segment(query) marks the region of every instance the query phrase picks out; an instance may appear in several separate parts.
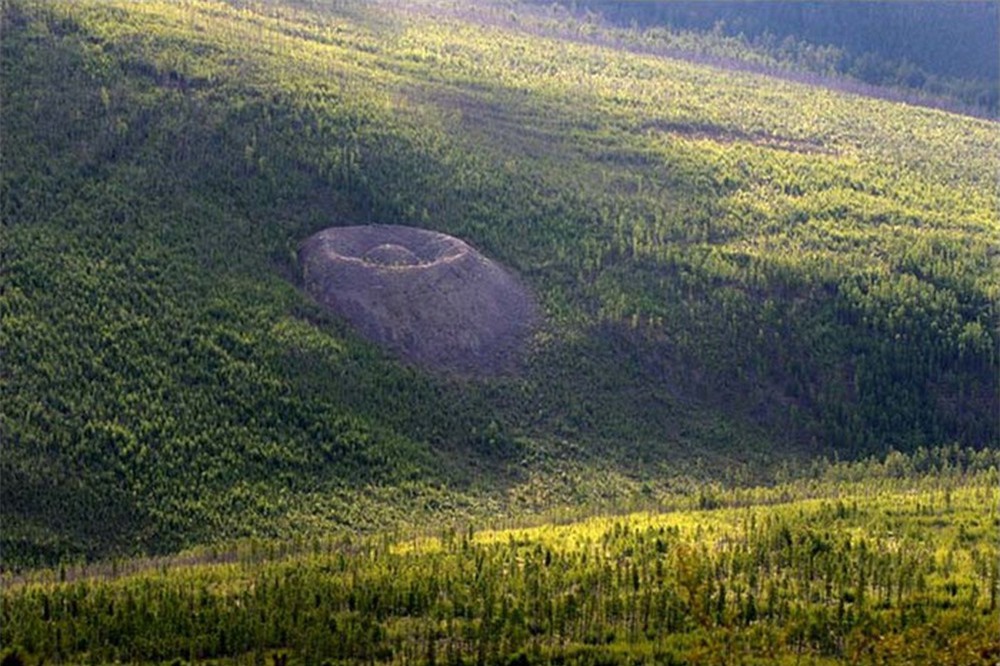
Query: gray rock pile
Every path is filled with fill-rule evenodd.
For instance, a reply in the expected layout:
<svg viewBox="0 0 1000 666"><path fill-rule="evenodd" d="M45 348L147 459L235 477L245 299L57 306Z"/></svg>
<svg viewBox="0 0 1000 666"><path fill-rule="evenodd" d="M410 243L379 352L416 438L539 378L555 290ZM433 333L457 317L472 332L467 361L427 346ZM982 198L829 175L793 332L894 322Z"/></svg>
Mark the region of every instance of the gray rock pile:
<svg viewBox="0 0 1000 666"><path fill-rule="evenodd" d="M433 231L401 226L373 225L329 228L305 240L298 253L306 290L318 301L345 318L364 337L383 346L408 361L425 368L466 375L496 374L513 368L525 340L538 316L534 298L515 276L459 239Z"/></svg>

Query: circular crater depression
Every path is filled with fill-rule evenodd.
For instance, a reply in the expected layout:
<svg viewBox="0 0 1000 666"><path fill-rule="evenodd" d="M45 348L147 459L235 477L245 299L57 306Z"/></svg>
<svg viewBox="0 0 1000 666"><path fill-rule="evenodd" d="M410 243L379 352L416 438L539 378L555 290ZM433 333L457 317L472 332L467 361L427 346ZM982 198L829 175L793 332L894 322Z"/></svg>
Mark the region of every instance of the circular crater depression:
<svg viewBox="0 0 1000 666"><path fill-rule="evenodd" d="M419 258L407 248L397 244L389 243L379 245L366 252L363 258L366 263L384 266L408 266L419 265L422 263Z"/></svg>
<svg viewBox="0 0 1000 666"><path fill-rule="evenodd" d="M345 318L362 336L387 348L411 362L427 368L467 374L494 374L514 367L520 349L537 318L537 307L531 294L514 275L457 238L429 230L393 225L331 227L306 239L298 252L306 288L313 298Z"/></svg>

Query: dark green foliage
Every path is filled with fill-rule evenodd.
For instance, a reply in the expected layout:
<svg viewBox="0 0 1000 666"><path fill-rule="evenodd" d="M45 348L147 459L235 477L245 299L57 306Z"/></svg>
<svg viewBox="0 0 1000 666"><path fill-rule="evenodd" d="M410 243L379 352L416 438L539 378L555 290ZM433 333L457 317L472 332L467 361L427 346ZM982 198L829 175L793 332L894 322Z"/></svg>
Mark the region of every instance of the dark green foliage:
<svg viewBox="0 0 1000 666"><path fill-rule="evenodd" d="M596 12L607 20L623 26L693 32L717 36L721 52L725 38L742 43L746 61L763 56L790 68L822 75L841 75L873 85L909 89L952 98L956 102L995 116L1000 102L1000 40L1000 10L994 1L845 2L833 1L803 3L768 0L753 2L712 1L624 2L613 0L576 0L562 3L568 7Z"/></svg>
<svg viewBox="0 0 1000 666"><path fill-rule="evenodd" d="M511 62L488 25L412 17L419 29L404 30L405 16L336 5L327 13L300 13L272 4L11 1L4 4L1 197L2 201L0 495L4 567L152 551L235 537L310 534L423 522L444 516L507 517L565 506L606 507L687 493L698 480L732 483L774 478L775 459L798 465L818 450L850 457L949 441L980 448L996 440L995 215L992 124L802 89L774 88L777 101L751 96L743 79L556 41L503 32L525 62ZM476 382L421 374L381 355L299 293L294 256L298 242L324 226L368 220L422 225L452 233L517 270L538 293L547 315L521 376Z"/></svg>
<svg viewBox="0 0 1000 666"><path fill-rule="evenodd" d="M2 659L0 659L0 666L25 666L24 660L20 653L16 648L5 653Z"/></svg>
<svg viewBox="0 0 1000 666"><path fill-rule="evenodd" d="M116 573L94 567L72 572L75 579L57 584L49 571L5 584L0 644L22 644L32 659L149 662L267 659L275 664L366 663L425 664L548 664L712 663L719 654L742 663L846 663L863 654L879 663L989 663L999 622L983 589L996 585L996 544L987 521L996 520L996 457L963 451L976 461L924 476L912 468L925 463L898 454L866 465L831 465L821 477L782 486L783 503L762 497L737 509L600 518L578 523L498 533L444 530L439 538L322 540L309 545L247 543L231 551L194 551L174 561L133 563L137 571Z"/></svg>

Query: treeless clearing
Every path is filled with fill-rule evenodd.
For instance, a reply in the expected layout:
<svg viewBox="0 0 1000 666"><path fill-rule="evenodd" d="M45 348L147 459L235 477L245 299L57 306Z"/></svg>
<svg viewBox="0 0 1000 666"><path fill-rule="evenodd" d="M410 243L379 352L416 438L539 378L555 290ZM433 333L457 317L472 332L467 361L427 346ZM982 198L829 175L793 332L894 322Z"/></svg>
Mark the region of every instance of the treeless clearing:
<svg viewBox="0 0 1000 666"><path fill-rule="evenodd" d="M512 274L459 239L432 231L395 225L376 225L329 228L305 240L299 251L306 289L313 297L348 320L361 335L421 367L465 375L493 374L511 369L516 362L517 353L538 314L532 295Z"/></svg>

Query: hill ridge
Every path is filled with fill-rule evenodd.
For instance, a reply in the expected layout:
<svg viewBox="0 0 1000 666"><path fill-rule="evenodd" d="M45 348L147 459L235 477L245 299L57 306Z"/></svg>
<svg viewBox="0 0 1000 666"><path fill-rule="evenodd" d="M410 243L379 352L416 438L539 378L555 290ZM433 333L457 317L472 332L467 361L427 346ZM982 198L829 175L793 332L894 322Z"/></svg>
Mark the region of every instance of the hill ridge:
<svg viewBox="0 0 1000 666"><path fill-rule="evenodd" d="M176 550L189 545L245 537L283 537L497 515L522 516L565 506L618 507L673 493L696 493L702 483L771 483L785 464L808 469L816 455L855 458L953 441L980 449L996 442L996 202L995 181L1000 144L994 123L689 64L527 35L454 17L434 19L384 6L339 5L324 13L264 4L12 0L4 4L0 186L4 226L0 345L4 352L0 408L0 511L4 560L24 564ZM513 270L536 295L543 320L523 358L523 372L472 382L420 372L371 345L300 290L298 244L335 220L399 222L456 236ZM753 143L760 135L825 146L831 152L796 152ZM718 128L739 140L655 131L650 127Z"/></svg>

